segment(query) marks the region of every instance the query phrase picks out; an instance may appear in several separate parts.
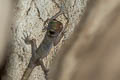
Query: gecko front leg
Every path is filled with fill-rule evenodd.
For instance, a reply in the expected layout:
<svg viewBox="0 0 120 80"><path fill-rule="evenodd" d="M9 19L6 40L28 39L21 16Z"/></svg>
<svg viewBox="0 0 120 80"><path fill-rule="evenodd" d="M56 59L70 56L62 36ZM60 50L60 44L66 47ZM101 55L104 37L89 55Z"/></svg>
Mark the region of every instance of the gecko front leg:
<svg viewBox="0 0 120 80"><path fill-rule="evenodd" d="M34 62L33 60L35 59L31 58L29 63L23 75L21 80L28 80L29 77L34 68L37 66ZM36 40L34 39L30 40L27 36L27 39L24 41L28 44L31 44L32 52L32 57L33 55L34 54L36 53L37 46L36 43Z"/></svg>
<svg viewBox="0 0 120 80"><path fill-rule="evenodd" d="M21 80L28 80L29 77L35 67L41 65L41 67L45 74L45 78L47 74L47 69L45 67L43 62L41 61L43 60L36 59L35 55L36 57L36 52L37 48L36 41L35 39L30 40L28 37L25 41L27 44L31 44L32 56L28 65L23 75Z"/></svg>

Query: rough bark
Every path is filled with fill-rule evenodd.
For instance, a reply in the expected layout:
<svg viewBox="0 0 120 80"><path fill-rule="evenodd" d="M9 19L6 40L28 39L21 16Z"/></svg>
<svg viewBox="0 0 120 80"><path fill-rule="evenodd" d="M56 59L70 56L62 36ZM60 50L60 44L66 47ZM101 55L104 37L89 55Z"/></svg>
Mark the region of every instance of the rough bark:
<svg viewBox="0 0 120 80"><path fill-rule="evenodd" d="M56 64L54 67L50 67L53 69L53 73L51 70L52 75L50 76L51 80L120 80L120 36L119 38L120 30L120 0L90 0L86 10L85 14L82 18L80 22L76 28L74 34L73 34L71 39L66 42L68 42L58 54L61 54L59 58L56 62Z"/></svg>
<svg viewBox="0 0 120 80"><path fill-rule="evenodd" d="M64 39L67 39L68 36L71 35L71 34L75 27L78 23L82 14L83 14L84 8L86 5L87 0L53 0L18 0L18 1L16 0L16 5L14 18L14 22L12 28L13 37L12 44L12 52L9 58L9 60L6 67L6 73L3 77L3 80L20 80L29 62L31 55L31 49L30 45L27 45L24 40L27 36L31 34L31 37L36 39L37 41L37 45L39 45L43 38L45 33L42 32L43 24L46 19L51 17L60 10L58 6L61 6L62 2L64 1L65 5L65 12L68 13L69 25L66 27L68 27ZM42 70L40 66L39 66L35 68L30 77L29 80L45 80L43 71ZM49 68L49 67L55 56L57 51L63 42L61 42L61 43L56 46L58 47L53 47L53 48L50 53L50 54L45 60L46 67ZM64 16L63 15L58 18L58 20L59 20L65 25L66 20ZM58 5L56 4L57 2L58 4Z"/></svg>

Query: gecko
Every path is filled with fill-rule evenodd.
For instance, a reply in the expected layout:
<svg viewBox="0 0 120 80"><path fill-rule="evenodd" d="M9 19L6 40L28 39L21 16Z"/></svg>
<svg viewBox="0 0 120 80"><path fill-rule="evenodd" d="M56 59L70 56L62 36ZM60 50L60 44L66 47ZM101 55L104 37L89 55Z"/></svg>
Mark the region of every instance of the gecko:
<svg viewBox="0 0 120 80"><path fill-rule="evenodd" d="M59 9L61 10L54 15L54 16L49 19L47 19L44 23L44 27L43 31L47 30L46 31L46 32L45 36L43 40L37 49L36 40L37 39L30 39L28 38L24 41L27 43L31 44L32 54L32 56L28 65L24 73L23 74L22 79L20 80L28 80L29 77L31 73L35 67L41 65L41 67L44 72L46 80L47 80L47 74L49 70L47 69L46 68L43 62L43 59L48 56L49 53L53 45L54 46L55 46L59 43L63 36L65 32L65 28L64 28L62 23L56 19L58 16L64 14L64 12L62 8ZM68 19L66 23L67 25L68 23ZM47 22L47 26L46 24Z"/></svg>

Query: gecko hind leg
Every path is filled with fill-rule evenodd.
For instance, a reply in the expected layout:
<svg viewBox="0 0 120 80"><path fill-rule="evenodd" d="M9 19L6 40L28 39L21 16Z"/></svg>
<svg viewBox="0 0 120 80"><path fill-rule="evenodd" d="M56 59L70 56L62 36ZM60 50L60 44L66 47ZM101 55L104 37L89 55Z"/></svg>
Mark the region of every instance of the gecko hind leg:
<svg viewBox="0 0 120 80"><path fill-rule="evenodd" d="M58 12L53 16L49 19L49 18L45 21L43 25L44 27L42 31L45 32L43 31L47 30L47 25L45 24L47 24L54 19L55 19L59 16L63 14L64 14L64 7L63 4L60 8L59 12Z"/></svg>
<svg viewBox="0 0 120 80"><path fill-rule="evenodd" d="M58 12L53 16L49 19L48 17L47 19L44 23L43 25L44 27L42 30L43 32L47 30L47 26L49 22L50 22L54 19L56 19L59 15L63 14L63 11L61 10Z"/></svg>
<svg viewBox="0 0 120 80"><path fill-rule="evenodd" d="M42 60L38 60L40 61L37 61L37 65L40 65L45 75L46 80L47 80L48 71L49 71L45 66Z"/></svg>
<svg viewBox="0 0 120 80"><path fill-rule="evenodd" d="M30 38L31 34L31 32L29 36L27 32L25 42L26 44L30 44L31 45L32 55L36 54L37 47L36 43L36 39L33 38L33 39Z"/></svg>
<svg viewBox="0 0 120 80"><path fill-rule="evenodd" d="M39 60L41 66L46 75L47 75L48 71L49 71L45 66L42 60Z"/></svg>

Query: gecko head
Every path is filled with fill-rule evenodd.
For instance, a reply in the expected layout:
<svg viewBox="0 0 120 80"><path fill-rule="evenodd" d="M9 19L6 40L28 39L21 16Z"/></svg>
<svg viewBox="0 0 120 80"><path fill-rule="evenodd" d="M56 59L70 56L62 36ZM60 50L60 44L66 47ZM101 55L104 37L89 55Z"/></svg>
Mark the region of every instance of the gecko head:
<svg viewBox="0 0 120 80"><path fill-rule="evenodd" d="M50 21L48 25L48 29L47 30L48 36L53 37L57 37L59 35L63 28L63 24L59 21L58 21L55 19L54 19Z"/></svg>

